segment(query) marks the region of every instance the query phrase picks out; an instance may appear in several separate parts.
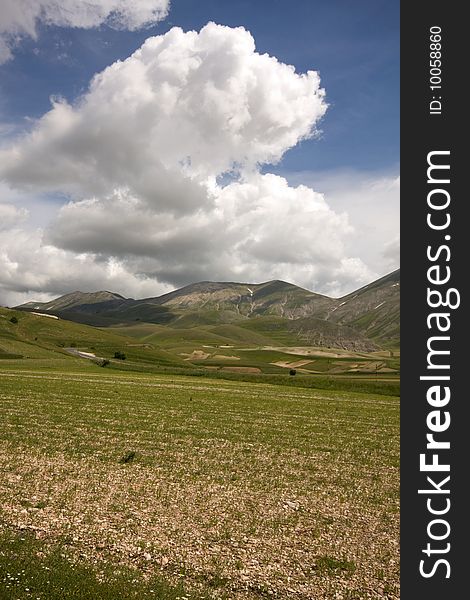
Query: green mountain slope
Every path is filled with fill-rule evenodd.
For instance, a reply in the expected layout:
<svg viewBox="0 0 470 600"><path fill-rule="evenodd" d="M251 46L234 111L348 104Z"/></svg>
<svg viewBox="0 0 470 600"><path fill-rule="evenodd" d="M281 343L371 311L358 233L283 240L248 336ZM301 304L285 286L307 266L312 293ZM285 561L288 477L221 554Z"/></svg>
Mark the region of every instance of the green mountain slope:
<svg viewBox="0 0 470 600"><path fill-rule="evenodd" d="M75 292L47 303L28 303L17 308L26 311L46 312L71 321L102 327L117 327L128 326L131 332L139 322L165 327L152 332L152 340L157 343L169 337L198 339L203 343L214 335L229 343L233 341L265 345L272 343L295 345L305 344L363 351L370 351L383 347L390 348L399 346L399 270L390 274L342 298L336 299L312 292L283 281L272 281L260 284L225 282L198 282L158 297L138 300L124 298L111 292L82 293Z"/></svg>
<svg viewBox="0 0 470 600"><path fill-rule="evenodd" d="M115 352L123 352L126 356L126 366L142 364L160 366L180 366L189 367L187 363L163 350L158 349L149 343L141 343L129 337L97 328L68 321L26 312L0 308L0 359L17 358L25 358L74 359L72 352L84 351L113 361ZM117 364L124 364L120 360Z"/></svg>

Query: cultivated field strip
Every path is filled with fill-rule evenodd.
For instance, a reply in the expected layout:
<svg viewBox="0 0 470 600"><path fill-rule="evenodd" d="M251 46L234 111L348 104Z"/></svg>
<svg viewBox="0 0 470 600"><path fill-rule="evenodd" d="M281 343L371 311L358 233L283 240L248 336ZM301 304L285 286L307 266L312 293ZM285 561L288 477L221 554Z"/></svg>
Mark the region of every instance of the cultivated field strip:
<svg viewBox="0 0 470 600"><path fill-rule="evenodd" d="M114 378L104 378L98 374L87 373L86 378L83 373L66 374L54 374L27 370L15 371L1 370L0 377L12 377L75 381L93 383L98 379L101 384L120 385L137 385L141 387L155 387L181 389L188 389L188 377L171 376L166 375L162 376L154 375L150 377L143 376L117 373ZM190 388L205 391L210 390L229 393L233 395L240 394L246 397L251 389L260 387L265 390L265 384L260 384L240 381L235 384L228 384L229 387L221 387L220 381L212 381L205 379L204 384L200 384L193 376ZM319 389L314 396L318 398L333 396L337 399L347 396L348 402L357 402L361 404L390 404L389 400L384 401L377 396L368 399L366 394L359 394L360 398L355 399L356 394L339 391L322 393ZM294 393L295 398L312 399L312 393L302 394L302 389L294 392L288 391L281 386L276 385L276 398L290 398Z"/></svg>
<svg viewBox="0 0 470 600"><path fill-rule="evenodd" d="M0 440L2 455L9 458L1 462L1 520L8 529L33 532L51 550L59 546L70 560L93 565L97 572L107 563L130 566L147 576L157 573L171 581L184 580L189 589L204 591L214 598L257 599L266 597L301 600L343 598L398 598L399 423L397 398L234 382L223 382L191 377L91 374L81 373L2 370L0 377ZM135 451L135 459L125 465L119 461L127 451Z"/></svg>

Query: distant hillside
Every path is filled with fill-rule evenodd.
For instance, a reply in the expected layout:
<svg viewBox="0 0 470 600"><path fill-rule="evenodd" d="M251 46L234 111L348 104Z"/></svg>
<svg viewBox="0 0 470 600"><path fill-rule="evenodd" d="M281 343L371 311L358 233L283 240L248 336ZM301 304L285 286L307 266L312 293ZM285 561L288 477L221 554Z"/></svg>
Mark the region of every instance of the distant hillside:
<svg viewBox="0 0 470 600"><path fill-rule="evenodd" d="M96 311L97 305L104 304L109 307L113 305L119 306L126 299L118 294L106 291L102 291L90 293L75 291L65 295L46 303L34 302L34 301L24 304L17 308L30 310L32 311L37 310L55 312L69 310L75 310L79 312Z"/></svg>
<svg viewBox="0 0 470 600"><path fill-rule="evenodd" d="M346 325L364 334L382 345L396 345L400 337L400 269L340 299L337 304L327 316L328 320L334 321L339 324Z"/></svg>
<svg viewBox="0 0 470 600"><path fill-rule="evenodd" d="M334 299L282 281L272 281L260 284L225 282L199 282L157 297L138 300L128 299L111 292L84 293L75 292L46 303L30 302L17 308L24 311L46 312L73 321L98 326L132 325L137 322L157 324L172 330L188 331L200 328L206 334L220 335L230 341L247 335L247 331L262 337L265 343L278 340L291 345L304 344L368 351L383 347L399 346L399 270L339 299ZM231 334L225 335L227 326L231 327Z"/></svg>

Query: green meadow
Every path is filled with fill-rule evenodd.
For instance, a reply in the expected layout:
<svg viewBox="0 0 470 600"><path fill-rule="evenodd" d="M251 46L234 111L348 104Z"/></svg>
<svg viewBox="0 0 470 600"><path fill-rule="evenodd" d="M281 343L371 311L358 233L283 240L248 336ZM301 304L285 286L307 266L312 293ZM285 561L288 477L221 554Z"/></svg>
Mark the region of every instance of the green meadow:
<svg viewBox="0 0 470 600"><path fill-rule="evenodd" d="M310 390L280 386L166 375L154 376L104 371L97 366L84 371L2 369L0 384L3 419L0 428L3 455L9 459L2 462L3 585L8 598L51 597L48 586L68 588L73 572L93 590L92 598L106 598L109 585L116 597L131 598L129 576L141 598L152 598L158 582L183 597L246 598L331 598L337 591L351 598L398 596L398 400L393 397ZM26 543L40 559L25 565L20 552L14 561L6 550ZM44 579L43 568L59 560L65 568L53 569L60 581ZM128 452L136 453L130 462L121 462ZM110 565L116 565L116 576L109 576ZM161 598L173 598L166 590Z"/></svg>
<svg viewBox="0 0 470 600"><path fill-rule="evenodd" d="M398 356L387 353L359 356L337 351L333 357L317 351L274 349L246 344L209 343L209 339L168 341L144 339L157 333L154 326L136 326L134 336L20 313L16 324L9 321L13 312L2 308L0 322L1 477L0 597L5 600L78 598L82 599L255 600L269 597L281 600L399 598L399 402L394 372L377 376L377 364L397 364ZM308 360L304 370L291 377L284 366L269 372L267 364ZM69 354L70 347L110 358L107 366ZM258 373L222 371L224 362L259 369ZM350 373L351 364L368 366L368 370ZM126 360L112 359L117 348L126 353ZM193 352L203 352L209 356L195 360Z"/></svg>

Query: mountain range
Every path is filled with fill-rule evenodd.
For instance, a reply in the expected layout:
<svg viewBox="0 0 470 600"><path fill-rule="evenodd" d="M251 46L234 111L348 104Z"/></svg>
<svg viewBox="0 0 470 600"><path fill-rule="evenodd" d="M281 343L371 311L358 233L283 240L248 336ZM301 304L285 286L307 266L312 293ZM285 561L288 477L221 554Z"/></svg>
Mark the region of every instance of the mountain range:
<svg viewBox="0 0 470 600"><path fill-rule="evenodd" d="M400 270L396 271L339 299L315 293L292 284L277 280L259 284L205 281L189 285L158 297L135 300L110 291L88 292L73 292L48 302L29 302L15 308L25 311L46 313L74 322L103 327L129 327L137 322L155 324L181 333L200 329L206 334L218 335L230 341L239 340L249 331L260 343L274 341L283 343L333 347L366 351L399 346L400 286Z"/></svg>

